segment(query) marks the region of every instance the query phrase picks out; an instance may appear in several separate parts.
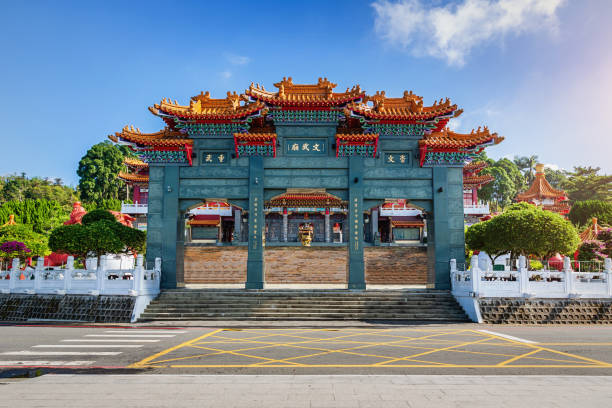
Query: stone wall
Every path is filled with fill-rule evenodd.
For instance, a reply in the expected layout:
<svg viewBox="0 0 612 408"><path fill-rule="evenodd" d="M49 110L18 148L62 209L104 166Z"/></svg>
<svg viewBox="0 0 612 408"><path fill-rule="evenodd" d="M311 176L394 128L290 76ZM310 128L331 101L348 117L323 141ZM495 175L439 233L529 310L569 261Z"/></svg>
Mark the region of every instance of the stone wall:
<svg viewBox="0 0 612 408"><path fill-rule="evenodd" d="M434 282L428 282L428 265L427 248L423 247L364 247L365 279L367 284L402 285L423 285Z"/></svg>
<svg viewBox="0 0 612 408"><path fill-rule="evenodd" d="M247 258L248 250L246 246L238 246L234 247L228 246L223 247L207 246L185 246L184 251L184 283L189 284L231 284L238 283L243 284L246 280Z"/></svg>
<svg viewBox="0 0 612 408"><path fill-rule="evenodd" d="M130 322L136 298L132 296L113 296L65 295L37 295L15 294L0 294L0 321L25 321L30 319L39 320L57 320L99 322Z"/></svg>
<svg viewBox="0 0 612 408"><path fill-rule="evenodd" d="M264 252L265 262L265 282L273 284L289 283L294 284L300 283L307 284L347 284L347 266L348 252L346 247L303 247L266 247Z"/></svg>

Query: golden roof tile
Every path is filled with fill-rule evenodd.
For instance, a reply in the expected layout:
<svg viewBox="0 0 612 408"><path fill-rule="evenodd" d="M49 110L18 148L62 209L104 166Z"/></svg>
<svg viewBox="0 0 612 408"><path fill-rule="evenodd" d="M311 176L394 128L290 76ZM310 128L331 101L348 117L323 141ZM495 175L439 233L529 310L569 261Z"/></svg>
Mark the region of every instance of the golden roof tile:
<svg viewBox="0 0 612 408"><path fill-rule="evenodd" d="M266 91L264 87L257 84L251 83L250 87L244 93L257 101L265 102L271 105L283 106L306 107L323 107L338 106L362 98L365 94L361 89L359 85L357 85L343 93L336 93L332 90L338 85L327 80L327 78L319 78L317 84L294 84L291 77L287 78L284 77L282 81L274 84L278 91L274 92Z"/></svg>
<svg viewBox="0 0 612 408"><path fill-rule="evenodd" d="M158 116L165 114L193 120L223 120L244 118L266 107L262 102L249 102L248 97L235 93L227 92L226 98L222 99L216 99L210 98L210 94L207 90L206 94L203 92L191 98L189 105L181 105L176 101L164 97L160 103L148 108L152 113Z"/></svg>
<svg viewBox="0 0 612 408"><path fill-rule="evenodd" d="M567 200L567 195L565 191L553 188L545 178L544 168L544 164L537 164L535 178L529 189L523 193L519 193L516 198L519 201L528 201L534 199L552 198L562 200L562 201Z"/></svg>
<svg viewBox="0 0 612 408"><path fill-rule="evenodd" d="M454 132L447 128L446 128L439 132L434 132L428 135L426 134L419 142L419 146L437 149L469 149L488 144L498 144L505 139L504 137L498 136L497 133L490 133L489 129L486 126L481 130L480 126L477 130L473 130L468 134L462 134Z"/></svg>
<svg viewBox="0 0 612 408"><path fill-rule="evenodd" d="M188 145L193 145L193 140L188 138L183 133L166 128L160 131L152 133L142 133L139 129L132 126L125 126L121 132L117 132L113 135L109 135L109 139L115 142L119 142L120 139L130 143L134 143L138 145L147 146L161 146L172 147Z"/></svg>
<svg viewBox="0 0 612 408"><path fill-rule="evenodd" d="M117 177L121 179L129 182L148 183L149 181L149 176L147 175L137 174L120 171L117 176Z"/></svg>

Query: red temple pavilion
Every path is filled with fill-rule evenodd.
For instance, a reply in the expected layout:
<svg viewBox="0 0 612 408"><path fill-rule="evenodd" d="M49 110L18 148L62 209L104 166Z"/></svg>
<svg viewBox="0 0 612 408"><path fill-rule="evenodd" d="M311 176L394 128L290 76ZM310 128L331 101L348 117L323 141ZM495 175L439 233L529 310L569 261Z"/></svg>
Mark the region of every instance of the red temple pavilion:
<svg viewBox="0 0 612 408"><path fill-rule="evenodd" d="M568 214L570 210L570 206L568 202L568 198L565 191L553 188L545 178L544 168L544 164L537 164L535 178L531 186L526 192L518 194L516 198L517 202L528 202L549 211L555 212L562 215Z"/></svg>

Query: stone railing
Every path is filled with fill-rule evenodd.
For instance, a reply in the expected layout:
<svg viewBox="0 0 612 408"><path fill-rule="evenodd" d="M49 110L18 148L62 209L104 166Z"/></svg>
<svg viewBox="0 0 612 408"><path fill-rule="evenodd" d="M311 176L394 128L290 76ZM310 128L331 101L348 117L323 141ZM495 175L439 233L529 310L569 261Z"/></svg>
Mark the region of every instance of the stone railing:
<svg viewBox="0 0 612 408"><path fill-rule="evenodd" d="M121 209L121 213L128 214L147 214L148 210L148 204L144 204L136 203L132 204L128 203L123 203L122 201Z"/></svg>
<svg viewBox="0 0 612 408"><path fill-rule="evenodd" d="M109 295L146 296L154 296L160 293L161 259L156 257L154 269L150 270L145 269L143 255L138 255L135 268L126 270L111 269L107 268L107 256L101 256L99 265L88 262L90 269L74 269L74 258L69 255L65 268L45 269L43 257L38 258L36 269L29 269L21 270L19 259L13 259L11 271L0 271L0 293L9 294L46 294Z"/></svg>
<svg viewBox="0 0 612 408"><path fill-rule="evenodd" d="M509 297L532 298L607 298L612 297L612 262L610 258L605 259L604 270L600 272L582 272L573 270L578 268L575 261L573 269L569 258L565 257L562 270L538 271L529 271L526 265L526 259L522 255L519 259L519 268L515 271L499 271L483 270L478 267L478 256L472 256L469 270L458 270L456 260L452 259L450 265L452 292L457 297Z"/></svg>
<svg viewBox="0 0 612 408"><path fill-rule="evenodd" d="M490 213L489 204L464 204L464 214L469 215L486 215Z"/></svg>

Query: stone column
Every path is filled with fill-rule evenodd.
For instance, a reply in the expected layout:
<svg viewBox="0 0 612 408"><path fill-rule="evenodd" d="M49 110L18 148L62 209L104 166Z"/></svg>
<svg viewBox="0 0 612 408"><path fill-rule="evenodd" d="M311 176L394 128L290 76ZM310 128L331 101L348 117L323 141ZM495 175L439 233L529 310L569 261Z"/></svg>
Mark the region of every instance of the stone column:
<svg viewBox="0 0 612 408"><path fill-rule="evenodd" d="M264 285L264 264L263 241L263 234L265 229L264 208L264 174L263 157L259 156L253 156L249 158L249 203L248 242L247 279L245 286L246 289L263 289Z"/></svg>
<svg viewBox="0 0 612 408"><path fill-rule="evenodd" d="M372 241L373 243L377 243L378 226L378 216L379 212L378 208L376 208L371 211L371 218L370 222L371 226L371 233Z"/></svg>
<svg viewBox="0 0 612 408"><path fill-rule="evenodd" d="M325 225L324 223L325 229L325 240L326 244L331 242L330 225L330 209L326 207L325 214Z"/></svg>
<svg viewBox="0 0 612 408"><path fill-rule="evenodd" d="M348 231L349 237L348 241L349 249L349 270L348 289L366 289L365 278L363 240L363 196L364 190L363 186L364 160L361 156L353 156L349 158L349 203L348 220L349 226Z"/></svg>
<svg viewBox="0 0 612 408"><path fill-rule="evenodd" d="M283 208L282 219L282 241L287 243L288 239L288 215L287 208Z"/></svg>
<svg viewBox="0 0 612 408"><path fill-rule="evenodd" d="M435 288L445 290L450 289L449 259L462 259L465 253L464 232L463 189L462 168L434 167L432 184L433 190L433 212L432 227L428 234L428 246L434 247L431 255L435 256Z"/></svg>
<svg viewBox="0 0 612 408"><path fill-rule="evenodd" d="M241 241L241 221L242 223L241 214L241 210L235 207L234 212L234 235L236 243Z"/></svg>

